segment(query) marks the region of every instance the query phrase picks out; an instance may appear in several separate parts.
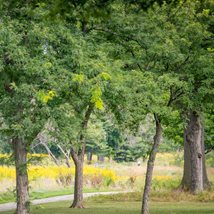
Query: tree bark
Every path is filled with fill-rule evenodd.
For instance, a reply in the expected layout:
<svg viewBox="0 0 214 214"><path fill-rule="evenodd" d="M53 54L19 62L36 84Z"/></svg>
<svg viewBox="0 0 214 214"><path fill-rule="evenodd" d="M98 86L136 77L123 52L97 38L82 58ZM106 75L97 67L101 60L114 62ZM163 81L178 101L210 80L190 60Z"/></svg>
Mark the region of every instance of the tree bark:
<svg viewBox="0 0 214 214"><path fill-rule="evenodd" d="M204 131L202 123L200 119L200 116L196 113L198 112L191 112L189 117L189 121L186 128L184 132L184 169L183 176L181 184L181 188L184 190L190 191L193 193L197 193L202 191L210 187L210 184L207 175L205 161L204 138Z"/></svg>
<svg viewBox="0 0 214 214"><path fill-rule="evenodd" d="M144 191L143 196L141 213L144 214L149 214L149 206L148 201L149 203L149 196L152 182L152 178L154 165L155 160L157 152L158 152L158 148L161 142L162 133L162 129L161 124L159 117L155 114L154 115L156 126L156 131L155 133L153 146L151 151L149 157L147 164L147 169L145 181Z"/></svg>
<svg viewBox="0 0 214 214"><path fill-rule="evenodd" d="M85 132L87 128L90 117L93 110L93 106L91 105L89 105L86 111L84 119L82 123L82 129L80 133L79 144L80 142L80 148L76 151L75 152L73 148L71 148L70 153L73 160L75 164L75 178L74 195L74 199L72 205L71 204L70 208L84 208L83 203L83 169L85 150L86 145L85 142Z"/></svg>
<svg viewBox="0 0 214 214"><path fill-rule="evenodd" d="M16 174L16 185L17 199L17 203L16 214L29 214L30 210L30 205L28 187L28 182L27 163L27 152L26 147L24 143L21 139L16 138L13 140L14 152L15 156Z"/></svg>
<svg viewBox="0 0 214 214"><path fill-rule="evenodd" d="M83 157L79 156L81 155L77 156L77 155L72 149L71 151L71 155L73 160L75 164L75 176L74 193L74 199L72 205L69 207L74 208L84 208L83 203L83 167L84 157L84 153L82 150Z"/></svg>
<svg viewBox="0 0 214 214"><path fill-rule="evenodd" d="M209 181L206 168L205 152L204 137L204 127L202 123L202 138L201 142L202 154L202 162L203 166L202 164L203 170L203 186L204 190L210 189L211 185L211 183Z"/></svg>

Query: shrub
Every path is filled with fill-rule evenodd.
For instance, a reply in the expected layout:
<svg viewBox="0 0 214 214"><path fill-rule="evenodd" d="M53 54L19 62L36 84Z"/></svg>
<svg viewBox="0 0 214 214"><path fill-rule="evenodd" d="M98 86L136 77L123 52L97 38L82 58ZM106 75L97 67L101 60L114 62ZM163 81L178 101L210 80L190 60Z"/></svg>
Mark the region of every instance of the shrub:
<svg viewBox="0 0 214 214"><path fill-rule="evenodd" d="M180 179L176 178L178 177L165 175L163 176L154 176L153 180L152 181L152 188L153 190L170 189L174 189L178 187L180 183Z"/></svg>
<svg viewBox="0 0 214 214"><path fill-rule="evenodd" d="M212 167L214 167L214 151L211 152L206 155L206 162L207 166Z"/></svg>

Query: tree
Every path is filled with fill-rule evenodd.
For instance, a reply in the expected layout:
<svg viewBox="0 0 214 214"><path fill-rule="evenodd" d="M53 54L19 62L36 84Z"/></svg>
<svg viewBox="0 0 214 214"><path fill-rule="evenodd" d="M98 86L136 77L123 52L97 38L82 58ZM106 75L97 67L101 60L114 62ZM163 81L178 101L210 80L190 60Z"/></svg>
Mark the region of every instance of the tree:
<svg viewBox="0 0 214 214"><path fill-rule="evenodd" d="M67 101L68 97L72 102L65 104L62 103L58 108L56 108L57 113L53 116L56 122L57 126L58 134L60 139L63 139L63 142L67 142L67 143L70 148L70 153L75 165L75 175L74 196L74 200L71 206L73 208L83 208L83 167L85 151L87 140L87 131L90 118L96 107L96 99L99 99L100 103L100 94L94 94L89 90L87 90L86 86L80 84L76 90L71 90L66 99ZM79 89L83 89L85 86L84 90L85 94L81 93L81 96L78 97ZM82 103L82 109L78 108L82 101L87 103ZM74 96L79 99L74 104ZM82 99L82 96L88 96L88 99ZM94 101L93 96L94 96L98 96ZM72 95L73 91L77 94ZM86 76L84 81L89 81L91 80L86 80ZM102 107L98 105L97 108ZM94 78L100 78L100 76ZM87 86L90 87L90 84Z"/></svg>
<svg viewBox="0 0 214 214"><path fill-rule="evenodd" d="M108 71L112 64L108 62L105 51L107 50L107 44L101 45L104 43L100 37L93 33L90 34L93 25L99 23L108 16L108 1L72 1L68 3L59 0L59 1L52 3L46 5L53 6L48 16L54 16L57 20L59 16L68 23L73 23L72 28L75 29L76 35L82 43L78 42L80 50L79 52L81 56L78 58L77 63L79 67L73 70L74 75L70 78L74 79L72 85L68 81L66 86L61 88L61 97L63 98L61 103L69 103L74 114L69 116L77 119L78 123L77 130L78 135L74 144L70 140L66 140L71 144L71 150L70 150L72 158L75 164L76 171L75 172L75 183L74 200L71 207L77 207L81 208L83 207L82 179L83 165L86 143L86 132L91 115L97 109L103 109L104 105L103 106L102 94L105 88L103 83L108 81L110 78ZM65 76L67 76L69 72L66 73ZM107 6L104 9L103 6Z"/></svg>
<svg viewBox="0 0 214 214"><path fill-rule="evenodd" d="M178 92L182 94L182 99L177 100L177 108L184 112L190 110L186 115L193 115L193 111L199 115L203 108L209 108L212 101L211 95L212 91L204 89L205 81L209 88L213 86L213 62L212 48L210 48L212 35L209 29L212 25L208 19L212 13L209 9L199 8L199 2L193 2L187 1L181 2L176 5L172 4L164 4L160 7L155 3L152 8L148 9L147 13L141 11L140 9L136 10L137 6L129 9L121 7L123 11L114 23L113 29L103 29L101 30L125 40L119 42L126 47L127 51L132 56L133 60L128 62L126 68L129 69L137 68L143 72L147 70L160 74L165 73L170 73L175 76L187 86L184 88L177 88ZM197 152L193 152L192 156L197 159ZM197 167L193 166L191 170L195 173L194 171ZM119 22L120 19L127 20L122 23ZM193 180L200 175L192 176ZM198 103L204 103L203 107ZM204 152L198 152L204 156ZM193 192L197 191L192 188ZM193 149L192 151L197 151Z"/></svg>
<svg viewBox="0 0 214 214"><path fill-rule="evenodd" d="M75 54L73 51L74 44L68 26L59 21L53 22L44 22L43 18L47 11L46 9L35 6L33 13L37 16L31 16L32 8L26 4L21 5L15 1L12 3L17 3L17 7L14 7L7 2L1 6L1 11L2 17L0 35L1 38L0 67L1 78L0 83L0 95L1 117L3 120L1 129L5 135L12 143L15 158L16 166L17 198L17 208L16 213L24 214L29 212L29 205L27 165L28 163L27 154L30 150L30 145L42 130L47 122L51 115L51 110L56 103L59 102L59 98L53 89L59 84L58 80L58 76L62 74L65 69L73 70L77 66L74 62ZM69 75L64 77L69 79ZM68 43L70 48L67 48Z"/></svg>
<svg viewBox="0 0 214 214"><path fill-rule="evenodd" d="M102 64L103 60L102 57L106 58L100 45L100 52L96 50L96 46L89 44L90 40L86 44L84 40L89 38L79 36L77 34L76 41L82 39L82 46L78 46L81 57L77 61L79 66L75 69L73 73L67 70L62 71L61 75L58 79L59 82L64 81L64 84L59 87L57 85L55 89L58 96L59 100L55 107L53 108L52 117L55 121L57 138L66 143L70 148L70 153L75 165L75 175L74 196L74 200L71 206L73 208L83 208L83 167L85 151L87 140L87 133L90 117L97 111L104 109L104 104L102 98L102 94L105 89L105 86L111 78L109 74L103 71L108 71L108 67ZM87 46L87 51L85 48L85 43ZM65 62L69 64L69 61Z"/></svg>
<svg viewBox="0 0 214 214"><path fill-rule="evenodd" d="M171 106L175 100L176 100L180 97L180 93L178 93L176 88L183 87L181 82L176 78L171 76L165 75L160 76L157 80L155 75L149 72L142 74L138 70L138 74L136 76L132 76L138 83L137 85L135 81L131 81L136 85L131 85L130 89L134 90L130 94L134 99L134 103L128 103L132 106L136 106L131 108L131 114L135 126L141 122L144 119L145 115L153 115L154 119L153 120L155 124L155 128L153 140L152 147L148 153L149 155L147 165L147 169L146 174L144 191L142 205L142 213L149 213L148 204L150 191L152 183L152 178L154 165L156 156L163 137L163 132L166 125L170 126L174 125L169 122L168 118L173 118L179 112ZM142 116L141 112L145 112ZM175 89L172 91L172 87Z"/></svg>
<svg viewBox="0 0 214 214"><path fill-rule="evenodd" d="M209 188L210 184L208 179L205 164L205 158L204 137L204 132L202 123L200 118L197 112L191 112L190 119L187 126L185 130L184 139L184 171L183 178L181 184L183 189L188 190L190 190L195 193L202 191L205 189Z"/></svg>
<svg viewBox="0 0 214 214"><path fill-rule="evenodd" d="M170 103L178 104L177 107L183 112L186 104L189 108L192 104L188 103L184 103L184 101L190 98L189 96L195 97L191 94L193 73L194 72L203 66L204 71L211 68L211 57L206 49L204 49L202 44L205 39L209 37L206 24L203 24L195 18L195 4L188 1L186 3L182 2L176 6L164 4L160 7L156 4L152 9L148 9L147 13L141 11L137 6L125 7L115 2L114 11L117 15L113 16L112 21L107 27L95 29L104 32L113 40L117 42L124 51L122 52L123 56L121 57L124 61L124 70L131 70L133 76L133 70L137 69L143 72L148 71L160 76L164 74L171 74L171 78L176 78L175 87L172 84L166 96L171 96ZM202 62L206 57L210 62L206 65ZM201 72L197 72L198 76L206 75ZM192 102L195 106L199 106L199 103ZM191 13L187 12L187 8L190 8ZM135 90L140 94L141 90ZM209 86L210 85L212 81L208 81ZM187 18L188 16L188 21L183 21ZM139 82L134 81L136 85ZM176 84L180 81L180 85ZM179 105L179 103L183 102L183 104ZM133 105L131 109L133 110Z"/></svg>
<svg viewBox="0 0 214 214"><path fill-rule="evenodd" d="M204 124L203 116L204 112L208 111L212 109L213 99L213 91L209 89L213 87L213 65L214 67L212 49L209 47L213 45L212 44L213 30L211 30L213 25L211 18L213 11L213 3L210 1L204 1L197 5L196 8L195 16L199 22L198 24L205 28L207 30L199 38L198 34L197 47L201 50L197 50L197 54L194 63L194 67L190 65L191 76L188 77L191 79L192 88L189 94L189 98L192 103L191 107L188 110L188 118L187 126L184 132L184 171L183 178L181 183L182 189L190 190L194 193L200 192L210 187L209 181L207 177L205 162L204 128L207 124Z"/></svg>
<svg viewBox="0 0 214 214"><path fill-rule="evenodd" d="M27 158L27 153L29 150L30 144L42 127L48 114L46 107L42 105L38 98L38 94L43 90L48 91L48 84L44 83L44 79L48 76L50 71L47 65L48 58L44 53L41 47L43 44L44 38L42 38L42 26L37 25L31 26L27 25L25 21L23 22L17 19L12 19L9 17L5 17L1 23L2 27L0 32L1 42L1 74L0 93L1 99L0 103L3 120L2 130L4 134L11 142L14 153L16 169L17 208L16 213L21 214L29 213L29 204L30 206L28 191Z"/></svg>

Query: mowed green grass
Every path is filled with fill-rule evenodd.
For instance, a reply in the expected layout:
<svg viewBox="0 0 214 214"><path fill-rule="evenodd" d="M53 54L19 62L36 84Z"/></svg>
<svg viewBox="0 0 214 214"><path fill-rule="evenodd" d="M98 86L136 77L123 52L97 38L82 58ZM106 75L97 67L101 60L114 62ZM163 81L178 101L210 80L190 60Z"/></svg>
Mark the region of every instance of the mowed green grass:
<svg viewBox="0 0 214 214"><path fill-rule="evenodd" d="M34 192L30 192L30 199L32 200L36 199L40 199L57 196L60 196L73 194L73 189L69 187L66 188L57 190L52 190L45 191L45 190ZM0 204L2 204L10 202L15 202L16 200L16 198L13 192L8 192L6 193L0 194ZM98 188L93 188L87 189L89 188L84 188L84 193L101 192L117 191L114 189L107 188L103 188L97 189Z"/></svg>
<svg viewBox="0 0 214 214"><path fill-rule="evenodd" d="M86 209L73 209L69 208L70 202L59 202L55 203L51 203L42 205L33 206L31 214L89 214L140 214L141 202L106 202L100 203L90 202L86 203ZM153 214L214 214L214 203L194 203L184 202L180 203L156 202L151 202L151 209L150 213ZM1 214L14 214L14 210L9 212L1 212Z"/></svg>

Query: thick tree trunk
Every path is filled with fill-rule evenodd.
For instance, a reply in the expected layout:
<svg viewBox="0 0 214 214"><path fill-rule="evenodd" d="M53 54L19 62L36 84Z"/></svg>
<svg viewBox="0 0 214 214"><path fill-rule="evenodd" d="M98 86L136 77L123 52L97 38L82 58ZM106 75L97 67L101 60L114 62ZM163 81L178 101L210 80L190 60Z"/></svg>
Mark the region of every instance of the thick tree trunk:
<svg viewBox="0 0 214 214"><path fill-rule="evenodd" d="M207 175L205 162L204 139L204 130L199 115L195 112L191 112L188 124L184 132L184 167L183 178L181 184L181 188L184 190L189 190L193 193L201 192L202 191L210 186Z"/></svg>
<svg viewBox="0 0 214 214"><path fill-rule="evenodd" d="M149 159L147 163L147 169L145 183L143 197L142 204L142 208L141 213L144 214L148 214L149 212L149 195L151 187L154 164L157 152L158 152L158 148L160 144L162 135L162 129L160 121L157 115L154 115L156 124L156 131L155 133L153 146L149 156Z"/></svg>
<svg viewBox="0 0 214 214"><path fill-rule="evenodd" d="M184 131L184 161L183 176L181 184L181 189L185 190L186 191L190 190L191 188L191 165L190 150L190 146L186 140L186 128Z"/></svg>
<svg viewBox="0 0 214 214"><path fill-rule="evenodd" d="M209 181L206 168L205 152L204 137L204 128L202 124L202 138L201 142L202 154L202 162L203 166L202 164L203 170L203 186L204 190L206 190L210 188L211 187L211 183Z"/></svg>
<svg viewBox="0 0 214 214"><path fill-rule="evenodd" d="M27 163L27 152L26 147L23 141L17 138L13 140L14 152L15 156L16 174L16 185L17 199L17 203L16 214L28 214L30 209L29 195L28 188L28 182Z"/></svg>

